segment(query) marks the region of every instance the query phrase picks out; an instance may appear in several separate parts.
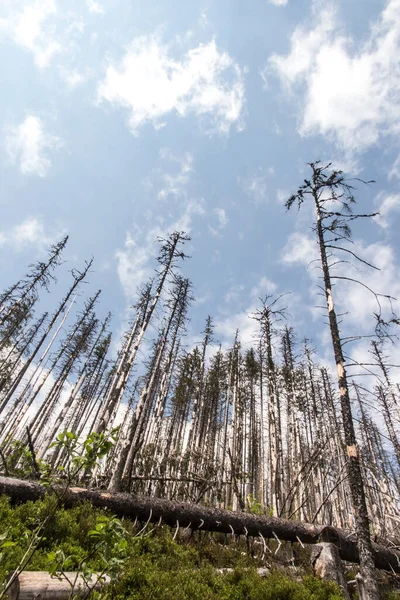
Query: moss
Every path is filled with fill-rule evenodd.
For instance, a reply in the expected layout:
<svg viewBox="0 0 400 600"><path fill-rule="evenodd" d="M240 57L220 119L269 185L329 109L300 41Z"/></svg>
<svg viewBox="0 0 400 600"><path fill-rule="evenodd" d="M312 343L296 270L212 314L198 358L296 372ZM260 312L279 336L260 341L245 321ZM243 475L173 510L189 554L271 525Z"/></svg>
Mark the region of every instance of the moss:
<svg viewBox="0 0 400 600"><path fill-rule="evenodd" d="M195 570L181 569L175 572L160 571L153 563L140 561L109 591L110 598L132 600L142 598L146 600L200 600L204 599L217 600L339 600L343 598L336 586L311 577L305 578L304 582L295 582L282 573L274 572L266 578L260 578L254 570L235 570L232 574L220 575L210 566Z"/></svg>

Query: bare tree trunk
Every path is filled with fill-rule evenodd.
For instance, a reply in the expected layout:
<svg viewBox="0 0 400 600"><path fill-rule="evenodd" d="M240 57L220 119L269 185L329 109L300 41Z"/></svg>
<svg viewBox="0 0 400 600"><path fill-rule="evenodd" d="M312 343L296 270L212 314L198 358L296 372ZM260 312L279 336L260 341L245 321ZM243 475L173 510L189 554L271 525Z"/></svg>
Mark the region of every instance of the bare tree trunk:
<svg viewBox="0 0 400 600"><path fill-rule="evenodd" d="M347 447L347 462L349 473L349 482L352 498L357 533L358 547L360 555L360 571L364 581L369 600L379 600L372 546L369 527L369 521L359 454L351 409L351 404L338 323L334 303L330 276L318 198L315 191L314 199L317 211L317 230L328 312L333 348L337 370L338 382L341 404L345 443Z"/></svg>

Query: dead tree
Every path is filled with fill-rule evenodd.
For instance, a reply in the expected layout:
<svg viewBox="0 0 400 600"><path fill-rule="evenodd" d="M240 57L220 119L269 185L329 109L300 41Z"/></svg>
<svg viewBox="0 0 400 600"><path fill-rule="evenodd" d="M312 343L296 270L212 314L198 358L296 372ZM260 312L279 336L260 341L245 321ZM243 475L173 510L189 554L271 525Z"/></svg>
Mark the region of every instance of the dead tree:
<svg viewBox="0 0 400 600"><path fill-rule="evenodd" d="M105 400L104 405L95 428L95 432L103 432L107 428L110 421L121 401L126 388L127 381L137 354L139 348L160 298L168 277L172 272L172 276L177 259L184 259L185 255L181 249L181 245L190 239L184 232L174 232L165 240L160 238L161 247L157 260L161 268L158 278L155 291L148 303L144 316L139 329L135 329L132 342L132 346L128 355L124 360L124 366L116 373L115 382L111 387Z"/></svg>
<svg viewBox="0 0 400 600"><path fill-rule="evenodd" d="M342 341L333 297L331 267L329 261L329 252L333 251L348 253L358 260L358 256L342 244L352 236L349 223L359 218L370 217L375 215L353 214L351 205L355 202L352 190L341 171L329 171L330 164L323 166L318 163L310 163L312 174L311 180L305 179L304 184L285 202L288 210L297 202L299 209L306 198L310 197L314 204L316 219L313 230L316 234L321 266L333 349L337 370L345 442L347 449L347 463L350 487L354 511L360 560L360 570L369 600L379 600L370 533L367 506L353 419L352 415L348 381L345 366ZM336 279L346 279L345 277L335 276Z"/></svg>

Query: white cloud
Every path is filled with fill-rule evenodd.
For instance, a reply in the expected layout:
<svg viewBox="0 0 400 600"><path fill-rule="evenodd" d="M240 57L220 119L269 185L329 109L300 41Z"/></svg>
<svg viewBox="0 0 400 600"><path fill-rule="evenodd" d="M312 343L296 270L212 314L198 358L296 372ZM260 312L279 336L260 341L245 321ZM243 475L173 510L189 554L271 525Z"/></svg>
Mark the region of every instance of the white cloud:
<svg viewBox="0 0 400 600"><path fill-rule="evenodd" d="M98 99L125 108L129 111L129 126L133 134L138 134L140 127L149 122L156 127L164 124L163 120L170 112L175 112L182 117L192 113L198 116L208 116L211 122L210 131L216 131L227 134L232 126L241 127L244 98L243 72L228 54L218 50L214 40L206 44L202 44L190 50L180 59L175 59L171 54L171 48L167 45L163 45L158 37L154 35L138 37L130 46L119 64L110 64L107 69L105 79L98 85Z"/></svg>
<svg viewBox="0 0 400 600"><path fill-rule="evenodd" d="M269 0L269 3L274 5L277 6L283 6L287 5L288 1L289 0Z"/></svg>
<svg viewBox="0 0 400 600"><path fill-rule="evenodd" d="M219 226L220 228L224 228L227 224L228 222L228 218L224 209L220 208L215 208L214 211L216 214L218 218L219 222Z"/></svg>
<svg viewBox="0 0 400 600"><path fill-rule="evenodd" d="M393 212L400 212L400 194L392 194L383 197L381 196L377 199L380 203L379 208L378 206L379 214L373 219L384 229L388 228L391 223L389 217Z"/></svg>
<svg viewBox="0 0 400 600"><path fill-rule="evenodd" d="M23 222L7 231L0 232L0 245L8 245L13 247L13 249L20 250L26 246L32 245L35 246L47 246L53 243L57 239L59 239L65 232L57 232L57 234L48 235L45 230L43 223L35 217L28 217Z"/></svg>
<svg viewBox="0 0 400 600"><path fill-rule="evenodd" d="M152 191L156 195L158 199L164 201L172 197L175 201L175 205L169 202L168 205L174 212L174 207L177 207L179 216L170 227L169 231L175 230L190 231L192 224L192 219L195 215L200 216L205 215L205 204L203 199L193 199L189 197L188 191L191 175L194 171L193 162L193 156L187 152L181 156L176 156L167 148L160 149L160 159L164 162L171 163L178 166L178 172L166 172L165 167L152 170L151 175L145 178L142 183L147 189ZM159 214L159 208L157 213L156 220L161 223L163 222L162 218ZM152 219L151 210L148 216Z"/></svg>
<svg viewBox="0 0 400 600"><path fill-rule="evenodd" d="M9 158L13 164L19 163L20 172L25 175L37 175L43 178L48 172L52 163L46 151L59 148L62 144L60 138L45 132L41 119L33 115L29 115L17 126L7 126L6 131L5 148Z"/></svg>
<svg viewBox="0 0 400 600"><path fill-rule="evenodd" d="M259 337L259 325L257 321L251 317L261 308L260 298L265 298L266 295L273 295L277 293L278 285L264 275L252 288L250 294L242 295L246 287L240 284L235 284L230 287L224 298L226 303L236 303L235 309L227 314L225 313L217 317L214 322L216 335L222 342L223 347L229 347L232 343L236 329L239 329L239 338L245 349L254 344ZM238 304L243 306L243 301L247 303L247 307L239 312L237 312Z"/></svg>
<svg viewBox="0 0 400 600"><path fill-rule="evenodd" d="M276 70L283 83L289 87L299 79L309 74L319 50L324 44L334 30L335 24L334 18L335 14L332 8L328 7L321 10L318 22L314 29L308 29L300 25L295 30L291 37L291 53L286 57L278 55L272 55L269 60L269 64Z"/></svg>
<svg viewBox="0 0 400 600"><path fill-rule="evenodd" d="M12 2L4 1L0 7L0 33L2 32L12 39L18 45L32 52L36 65L41 68L48 66L54 55L62 50L62 46L57 40L52 19L57 14L57 9L54 0L37 0L28 4L23 3L18 0Z"/></svg>
<svg viewBox="0 0 400 600"><path fill-rule="evenodd" d="M199 199L195 200L191 199L186 201L183 210L182 214L168 229L169 232L175 230L180 231L184 231L189 234L191 231L193 218L196 216L204 216L206 213L204 205L205 204L203 199Z"/></svg>
<svg viewBox="0 0 400 600"><path fill-rule="evenodd" d="M105 11L102 5L98 2L94 0L86 0L87 7L90 13L104 14L106 12Z"/></svg>
<svg viewBox="0 0 400 600"><path fill-rule="evenodd" d="M218 222L217 226L213 227L209 225L209 230L211 234L216 236L220 235L221 231L225 228L229 221L228 217L225 210L222 208L218 208L218 207L214 209L213 210L213 211L217 218Z"/></svg>
<svg viewBox="0 0 400 600"><path fill-rule="evenodd" d="M303 102L296 98L296 103L302 107L300 129L301 135L320 134L331 139L347 152L361 151L376 143L385 135L398 135L400 115L400 74L398 59L400 52L400 0L389 0L377 23L372 27L368 39L363 43L357 43L341 30L333 7L322 9L320 4L314 4L315 15L319 14L312 27L299 25L291 36L291 50L287 56L273 55L269 60L269 67L275 71L290 91L296 83L301 84L298 89L303 96Z"/></svg>
<svg viewBox="0 0 400 600"><path fill-rule="evenodd" d="M282 252L281 261L288 264L292 264L296 263L305 265L309 265L311 261L318 257L317 245L315 240L308 236L299 232L295 232L289 236L289 238Z"/></svg>
<svg viewBox="0 0 400 600"><path fill-rule="evenodd" d="M343 171L347 175L351 174L354 176L358 175L361 172L362 168L360 164L359 159L349 152L344 153L346 154L342 154L326 161L331 163L331 170L339 170Z"/></svg>

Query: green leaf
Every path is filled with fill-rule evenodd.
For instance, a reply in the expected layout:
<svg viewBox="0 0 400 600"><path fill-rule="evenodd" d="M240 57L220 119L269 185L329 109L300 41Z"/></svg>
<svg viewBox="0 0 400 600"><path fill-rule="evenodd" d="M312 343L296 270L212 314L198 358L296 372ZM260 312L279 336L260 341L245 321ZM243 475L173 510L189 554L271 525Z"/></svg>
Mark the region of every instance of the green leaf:
<svg viewBox="0 0 400 600"><path fill-rule="evenodd" d="M7 541L6 541L2 543L0 547L3 548L13 547L13 546L17 545L17 542Z"/></svg>

